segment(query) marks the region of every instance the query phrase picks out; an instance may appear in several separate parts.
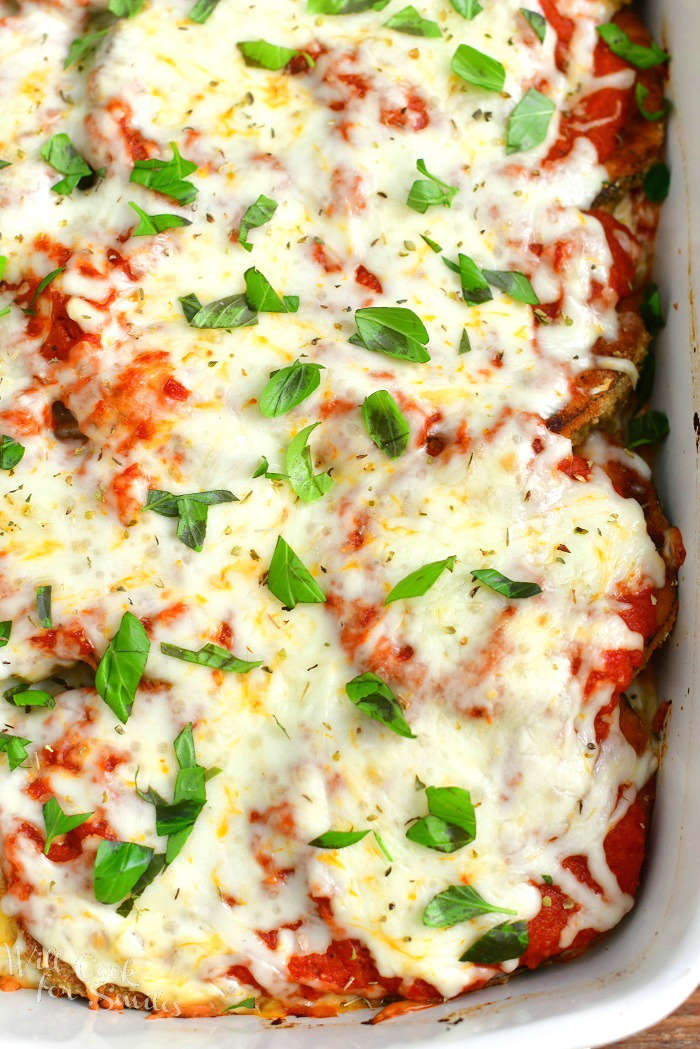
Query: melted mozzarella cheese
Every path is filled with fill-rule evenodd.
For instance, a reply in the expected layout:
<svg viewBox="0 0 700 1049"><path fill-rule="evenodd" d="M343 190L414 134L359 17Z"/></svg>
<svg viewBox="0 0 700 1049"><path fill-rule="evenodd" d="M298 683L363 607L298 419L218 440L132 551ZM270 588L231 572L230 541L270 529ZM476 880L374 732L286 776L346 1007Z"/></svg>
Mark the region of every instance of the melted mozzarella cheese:
<svg viewBox="0 0 700 1049"><path fill-rule="evenodd" d="M124 727L89 686L61 690L51 711L6 708L8 726L31 741L29 766L3 775L0 832L31 893L7 892L2 908L75 971L92 995L106 982L145 992L159 1008L199 1004L222 1010L250 992L245 969L268 995L284 1000L301 994L287 967L293 957L321 953L341 934L367 946L382 977L425 981L447 997L494 972L458 961L460 954L504 916L487 914L449 929L428 929L420 919L427 901L448 884L471 883L485 898L529 921L542 906L536 883L547 873L574 904L562 948L582 929L607 930L632 906L607 865L603 840L656 767L653 752L635 753L616 723L599 743L594 720L614 692L605 679L587 696L585 683L612 649L638 653L644 640L620 618L620 594L664 584L664 570L638 504L617 494L601 467L581 482L558 469L572 447L539 421L565 406L574 376L594 363L594 345L617 334L616 310L592 293L609 279L612 259L602 224L588 212L607 175L584 137L558 165L543 164L559 128L556 114L541 147L506 159L506 124L514 105L538 82L560 108L590 74L595 28L616 6L604 0L569 0L578 25L566 74L555 66L553 31L535 47L512 0L492 2L469 23L441 0L426 0L421 11L441 25L443 40L407 37L381 25L392 11L335 18L309 14L300 0L272 0L264 9L222 0L206 23L194 25L176 0L148 0L136 18L117 20L86 67L61 68L70 40L85 30L79 12L26 3L0 27L9 59L0 64L10 108L0 140L1 251L7 256L0 417L27 450L19 466L0 475L3 558L0 617L14 623L2 657L6 678L38 681L90 654L98 660L126 610L148 621L152 641L146 675ZM177 768L171 741L191 720L199 764L222 770L207 786L207 802L184 849L122 917L93 898L90 852L63 864L42 855L20 825L43 826L40 800L29 787L40 771L67 812L97 811L118 838L163 850L151 807L136 791L148 785L170 798ZM261 314L257 325L229 331L189 328L178 299L193 292L204 302L241 292L251 264L301 305L295 314ZM469 789L477 814L477 839L449 856L407 840L407 822L426 813L416 782ZM399 304L421 316L430 333L430 364L412 365L351 345L354 309ZM531 307L498 292L481 306L465 307L458 280L421 235L490 269L527 272L542 303L564 303L554 323L538 326ZM201 554L177 541L173 519L142 511L149 487L181 493L230 488L240 501L212 507ZM317 502L301 503L285 481L251 477L262 456L284 474L286 446L299 429L322 419L310 442L316 469L332 468L333 488ZM138 155L167 157L173 140L195 164L196 202L183 208L128 180ZM345 696L345 682L370 666L397 690L416 739L403 739L362 715ZM281 533L332 600L285 611L266 586L266 570ZM290 414L265 420L256 405L269 374L300 357L324 365L319 388ZM392 462L369 442L358 406L376 389L388 389L400 403L413 433L408 452ZM50 308L41 300L34 328L14 301L23 284L63 265L51 287L80 333L67 357L46 352ZM50 189L59 177L38 155L45 139L62 130L103 177L93 188L59 197ZM220 674L161 654L160 641L195 648L218 638L225 623L235 654L264 664L246 675ZM312 69L298 75L245 66L235 44L262 34L283 46L319 53ZM488 95L449 74L449 58L460 41L486 52L506 66L505 91ZM424 597L383 606L390 587L418 566L453 554L458 561ZM458 192L452 205L417 214L405 202L419 161ZM540 585L541 595L516 603L474 583L471 571L485 566ZM186 215L190 226L134 240L131 200L148 212ZM269 224L252 231L249 255L234 237L244 211L263 192L279 204ZM307 843L329 829L376 829L392 860L370 835L352 847L321 852ZM57 399L71 409L87 442L63 442L46 425ZM57 644L43 644L33 595L50 583ZM601 894L578 881L562 863L583 854ZM444 450L426 456L425 432L438 433ZM333 930L310 898L330 901ZM79 766L50 757L77 746ZM359 279L361 266L380 282L381 292ZM566 267L555 265L556 245L567 245ZM597 460L617 454L601 437ZM457 353L466 325L472 352Z"/></svg>

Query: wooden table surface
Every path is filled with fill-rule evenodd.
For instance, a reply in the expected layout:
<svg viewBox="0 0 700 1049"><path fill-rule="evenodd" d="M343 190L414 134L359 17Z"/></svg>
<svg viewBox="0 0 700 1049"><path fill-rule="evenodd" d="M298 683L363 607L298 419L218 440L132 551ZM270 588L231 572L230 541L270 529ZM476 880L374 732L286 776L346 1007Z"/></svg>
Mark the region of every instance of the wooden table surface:
<svg viewBox="0 0 700 1049"><path fill-rule="evenodd" d="M608 1049L700 1049L700 987L692 996L671 1016L655 1027L632 1038L614 1043Z"/></svg>

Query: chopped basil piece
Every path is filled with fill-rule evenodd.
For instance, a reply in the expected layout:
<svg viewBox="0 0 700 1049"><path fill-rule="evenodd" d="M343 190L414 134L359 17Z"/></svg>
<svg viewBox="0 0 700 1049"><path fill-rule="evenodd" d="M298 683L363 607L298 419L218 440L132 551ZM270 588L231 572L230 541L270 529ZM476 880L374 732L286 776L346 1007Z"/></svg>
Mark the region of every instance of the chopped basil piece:
<svg viewBox="0 0 700 1049"><path fill-rule="evenodd" d="M271 418L285 414L304 400L317 389L320 383L320 370L325 366L311 362L303 362L297 359L293 364L272 373L261 394L259 401L259 407L262 415Z"/></svg>
<svg viewBox="0 0 700 1049"><path fill-rule="evenodd" d="M311 846L324 849L341 849L357 843L369 834L369 830L345 832L330 830L315 838L308 843Z"/></svg>
<svg viewBox="0 0 700 1049"><path fill-rule="evenodd" d="M154 853L146 869L131 890L130 894L116 909L116 913L123 917L127 917L133 908L135 901L162 871L166 864L166 858L165 853Z"/></svg>
<svg viewBox="0 0 700 1049"><path fill-rule="evenodd" d="M428 332L419 317L412 310L401 307L370 307L356 310L355 315L357 333L350 338L351 343L362 346L369 350L382 353L388 356L413 362L423 363L430 360L430 356L426 348L429 338Z"/></svg>
<svg viewBox="0 0 700 1049"><path fill-rule="evenodd" d="M649 90L645 85L638 81L635 86L635 97L637 104L638 110L644 119L651 122L657 122L665 118L671 110L671 102L667 99L663 99L661 109L654 111L648 111L645 106L645 101L649 94Z"/></svg>
<svg viewBox="0 0 700 1049"><path fill-rule="evenodd" d="M226 1013L234 1012L241 1009L255 1009L256 1005L254 997L248 997L228 1007L223 1011Z"/></svg>
<svg viewBox="0 0 700 1049"><path fill-rule="evenodd" d="M129 205L136 213L139 218L139 223L131 233L131 237L154 235L168 229L182 227L190 225L191 221L179 215L169 213L149 215L135 203L130 201Z"/></svg>
<svg viewBox="0 0 700 1049"><path fill-rule="evenodd" d="M287 65L299 53L296 49L275 45L262 40L238 42L236 46L240 51L246 65L276 71Z"/></svg>
<svg viewBox="0 0 700 1049"><path fill-rule="evenodd" d="M378 390L368 396L362 404L362 417L367 432L373 443L391 459L399 458L405 451L410 441L410 429L407 421L393 397L385 390Z"/></svg>
<svg viewBox="0 0 700 1049"><path fill-rule="evenodd" d="M196 171L197 165L181 156L175 143L170 142L173 155L171 161L155 158L137 160L130 174L130 181L165 195L182 205L193 203L199 190L185 177Z"/></svg>
<svg viewBox="0 0 700 1049"><path fill-rule="evenodd" d="M6 753L10 771L13 771L20 766L28 758L26 747L31 741L22 737L9 734L5 732L0 732L0 753Z"/></svg>
<svg viewBox="0 0 700 1049"><path fill-rule="evenodd" d="M654 283L650 283L646 287L640 307L640 313L648 332L652 335L657 334L665 325L665 320L661 306L660 297L658 288Z"/></svg>
<svg viewBox="0 0 700 1049"><path fill-rule="evenodd" d="M69 138L64 132L55 135L41 147L40 155L51 167L65 177L51 187L52 192L63 195L70 195L83 179L90 177L96 174L90 166L76 150Z"/></svg>
<svg viewBox="0 0 700 1049"><path fill-rule="evenodd" d="M491 589L506 597L513 599L519 599L528 598L541 593L541 588L534 582L520 582L511 580L494 569L472 570L472 576Z"/></svg>
<svg viewBox="0 0 700 1049"><path fill-rule="evenodd" d="M667 437L670 431L669 421L665 413L654 410L650 410L635 416L629 422L627 428L627 440L626 445L629 450L642 446L659 443Z"/></svg>
<svg viewBox="0 0 700 1049"><path fill-rule="evenodd" d="M446 570L453 572L456 555L451 555L447 558L426 564L405 577L392 588L385 600L384 604L387 605L397 600L413 598L424 595L434 584Z"/></svg>
<svg viewBox="0 0 700 1049"><path fill-rule="evenodd" d="M527 925L525 921L518 921L513 923L505 922L496 926L479 939L460 957L460 961L481 965L495 965L507 960L521 957L525 952L528 946L529 940Z"/></svg>
<svg viewBox="0 0 700 1049"><path fill-rule="evenodd" d="M36 588L36 598L37 612L41 626L45 629L52 629L51 603L52 587L49 585L43 585Z"/></svg>
<svg viewBox="0 0 700 1049"><path fill-rule="evenodd" d="M207 643L198 650L193 650L167 643L160 643L160 649L162 653L180 660L226 672L241 673L246 673L255 668L262 665L262 661L248 661L240 659L228 650L213 643Z"/></svg>
<svg viewBox="0 0 700 1049"><path fill-rule="evenodd" d="M442 250L442 246L425 234L421 234L420 236L431 249L435 253L439 254Z"/></svg>
<svg viewBox="0 0 700 1049"><path fill-rule="evenodd" d="M445 853L453 853L473 841L476 834L476 816L469 792L460 787L426 787L426 796L429 816L419 818L406 832L406 838L426 847Z"/></svg>
<svg viewBox="0 0 700 1049"><path fill-rule="evenodd" d="M544 42L546 33L546 28L547 24L545 19L541 13L525 8L521 7L520 12L529 24L539 38L540 42Z"/></svg>
<svg viewBox="0 0 700 1049"><path fill-rule="evenodd" d="M639 380L634 392L637 409L646 404L652 393L656 370L656 356L653 350L649 350L646 355L640 369Z"/></svg>
<svg viewBox="0 0 700 1049"><path fill-rule="evenodd" d="M7 470L13 469L21 460L25 451L25 447L8 435L2 435L0 438L0 469Z"/></svg>
<svg viewBox="0 0 700 1049"><path fill-rule="evenodd" d="M0 281L2 281L4 275L4 271L8 260L7 256L0 255Z"/></svg>
<svg viewBox="0 0 700 1049"><path fill-rule="evenodd" d="M307 12L312 13L334 15L341 15L359 13L369 10L382 11L387 5L390 0L307 0Z"/></svg>
<svg viewBox="0 0 700 1049"><path fill-rule="evenodd" d="M545 874L544 873L541 877L543 882L548 885L551 886L553 885L553 880L552 876Z"/></svg>
<svg viewBox="0 0 700 1049"><path fill-rule="evenodd" d="M299 305L299 296L279 296L274 290L265 276L254 267L250 267L245 273L244 277L246 288L245 296L250 309L259 312L290 313L297 312Z"/></svg>
<svg viewBox="0 0 700 1049"><path fill-rule="evenodd" d="M144 0L109 0L108 8L111 13L120 18L132 18L142 10Z"/></svg>
<svg viewBox="0 0 700 1049"><path fill-rule="evenodd" d="M671 175L670 171L665 163L660 162L653 165L646 173L643 184L645 194L648 200L654 203L662 203L667 197L669 192Z"/></svg>
<svg viewBox="0 0 700 1049"><path fill-rule="evenodd" d="M510 154L521 151L528 151L543 142L546 138L551 118L555 110L555 104L545 95L534 89L530 89L513 110L509 118L508 127L506 152Z"/></svg>
<svg viewBox="0 0 700 1049"><path fill-rule="evenodd" d="M67 56L64 62L64 69L68 68L75 63L83 61L92 55L108 32L111 27L108 27L85 34L73 40L70 45Z"/></svg>
<svg viewBox="0 0 700 1049"><path fill-rule="evenodd" d="M252 251L253 246L247 239L250 230L263 226L271 219L278 206L277 202L261 194L254 203L249 206L243 215L238 232L238 243L248 252Z"/></svg>
<svg viewBox="0 0 700 1049"><path fill-rule="evenodd" d="M11 166L11 162L0 159L0 170L6 167Z"/></svg>
<svg viewBox="0 0 700 1049"><path fill-rule="evenodd" d="M488 91L497 92L502 91L505 83L506 72L503 64L480 51L466 44L460 44L454 54L451 63L451 69L459 77L472 85Z"/></svg>
<svg viewBox="0 0 700 1049"><path fill-rule="evenodd" d="M36 288L29 304L23 311L28 315L35 315L36 311L35 307L38 298L41 294L59 275L65 271L65 267L59 267L43 277Z"/></svg>
<svg viewBox="0 0 700 1049"><path fill-rule="evenodd" d="M164 863L169 865L178 855L191 833L197 818L206 802L206 787L207 773L203 767L197 764L192 733L192 724L188 723L174 741L173 745L179 767L175 783L172 803L168 802L152 788L144 792L137 789L138 796L154 805L155 809L157 834L168 838ZM214 770L214 775L221 770Z"/></svg>
<svg viewBox="0 0 700 1049"><path fill-rule="evenodd" d="M205 23L218 5L219 0L198 0L188 13L188 18L192 21L201 24Z"/></svg>
<svg viewBox="0 0 700 1049"><path fill-rule="evenodd" d="M17 707L33 707L51 709L55 708L55 699L50 693L45 690L30 688L26 682L7 689L3 693L4 699L9 703Z"/></svg>
<svg viewBox="0 0 700 1049"><path fill-rule="evenodd" d="M649 47L634 43L623 29L615 23L607 23L597 27L597 31L613 53L635 67L641 69L648 69L667 62L671 56L654 43Z"/></svg>
<svg viewBox="0 0 700 1049"><path fill-rule="evenodd" d="M8 643L11 635L12 625L12 621L0 621L0 648L5 647Z"/></svg>
<svg viewBox="0 0 700 1049"><path fill-rule="evenodd" d="M148 867L153 855L153 848L130 842L102 840L99 844L94 863L93 876L95 897L100 903L110 904L119 902L131 891Z"/></svg>
<svg viewBox="0 0 700 1049"><path fill-rule="evenodd" d="M414 181L410 189L406 203L411 208L421 214L426 212L428 207L440 205L450 207L453 200L458 191L458 187L454 187L440 180L437 176L433 175L427 170L424 160L420 159L416 163L417 170L428 178Z"/></svg>
<svg viewBox="0 0 700 1049"><path fill-rule="evenodd" d="M279 536L268 570L267 583L269 589L285 607L291 610L299 603L325 603L327 598L297 555L281 536Z"/></svg>
<svg viewBox="0 0 700 1049"><path fill-rule="evenodd" d="M348 698L365 714L404 738L416 738L405 719L402 709L392 690L383 680L373 673L365 672L352 679L345 687Z"/></svg>
<svg viewBox="0 0 700 1049"><path fill-rule="evenodd" d="M484 274L469 256L459 253L457 264L443 255L443 261L450 270L459 274L463 297L466 304L470 306L478 305L491 300L493 297Z"/></svg>
<svg viewBox="0 0 700 1049"><path fill-rule="evenodd" d="M133 701L144 671L151 643L142 624L131 612L125 612L116 633L108 644L97 668L95 686L98 693L122 723L126 723L131 712Z"/></svg>
<svg viewBox="0 0 700 1049"><path fill-rule="evenodd" d="M461 335L458 353L460 356L471 352L471 344L468 332L466 328L464 328Z"/></svg>
<svg viewBox="0 0 700 1049"><path fill-rule="evenodd" d="M178 518L177 535L181 542L197 552L201 552L206 534L209 506L238 501L237 497L229 490L214 490L177 495L161 490L150 489L143 509L154 511L162 516Z"/></svg>
<svg viewBox="0 0 700 1049"><path fill-rule="evenodd" d="M452 885L435 896L423 910L422 921L424 925L434 928L446 928L488 913L497 913L513 915L518 913L510 909L490 904L470 885Z"/></svg>
<svg viewBox="0 0 700 1049"><path fill-rule="evenodd" d="M387 27L406 34L430 38L440 38L442 34L439 25L434 21L423 18L414 6L408 5L390 17L384 24Z"/></svg>
<svg viewBox="0 0 700 1049"><path fill-rule="evenodd" d="M515 300L532 305L539 305L539 300L528 278L523 274L517 271L502 271L484 270L483 275L491 286L495 286Z"/></svg>
<svg viewBox="0 0 700 1049"><path fill-rule="evenodd" d="M263 476L270 480L288 480L287 475L279 472L273 472L269 470L269 463L266 457L262 455L260 463L252 475L253 478Z"/></svg>
<svg viewBox="0 0 700 1049"><path fill-rule="evenodd" d="M190 326L203 329L225 328L229 329L257 324L257 314L248 305L244 294L236 294L216 300L203 306L194 293L178 298L186 318Z"/></svg>
<svg viewBox="0 0 700 1049"><path fill-rule="evenodd" d="M302 429L291 441L286 451L286 465L289 482L296 495L304 502L312 502L322 497L333 485L333 480L328 472L314 474L308 440L311 434L320 423L316 422Z"/></svg>
<svg viewBox="0 0 700 1049"><path fill-rule="evenodd" d="M471 20L484 9L478 0L449 0L455 11L467 20Z"/></svg>
<svg viewBox="0 0 700 1049"><path fill-rule="evenodd" d="M52 842L58 837L65 834L83 824L92 816L94 812L81 813L70 816L65 814L56 798L52 797L44 804L42 809L46 833L44 849L44 854L48 855Z"/></svg>

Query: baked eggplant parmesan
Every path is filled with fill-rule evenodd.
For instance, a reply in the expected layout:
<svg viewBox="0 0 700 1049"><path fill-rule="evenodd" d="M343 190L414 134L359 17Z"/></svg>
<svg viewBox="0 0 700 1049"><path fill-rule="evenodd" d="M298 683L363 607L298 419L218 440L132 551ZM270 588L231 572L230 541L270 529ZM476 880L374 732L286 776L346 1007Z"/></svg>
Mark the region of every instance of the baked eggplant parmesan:
<svg viewBox="0 0 700 1049"><path fill-rule="evenodd" d="M665 416L649 409L653 335L664 320L651 272L656 223L670 177L662 159L669 57L628 7L600 0L420 0L276 0L246 5L234 0L0 0L0 558L3 725L0 734L0 852L4 990L40 983L107 1008L137 1007L168 1015L326 1015L373 1004L383 1019L581 952L631 910L644 857L661 728L647 659L672 629L683 545L655 497L647 452L668 431Z"/></svg>

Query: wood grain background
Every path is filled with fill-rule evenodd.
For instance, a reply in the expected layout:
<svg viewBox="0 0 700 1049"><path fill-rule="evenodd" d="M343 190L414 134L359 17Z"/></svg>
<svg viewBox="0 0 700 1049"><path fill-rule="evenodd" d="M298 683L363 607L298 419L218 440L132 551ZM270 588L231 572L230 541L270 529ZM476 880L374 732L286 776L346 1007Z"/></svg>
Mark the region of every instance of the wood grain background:
<svg viewBox="0 0 700 1049"><path fill-rule="evenodd" d="M671 1017L655 1027L632 1038L615 1043L608 1049L700 1049L700 987Z"/></svg>

